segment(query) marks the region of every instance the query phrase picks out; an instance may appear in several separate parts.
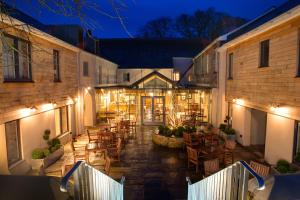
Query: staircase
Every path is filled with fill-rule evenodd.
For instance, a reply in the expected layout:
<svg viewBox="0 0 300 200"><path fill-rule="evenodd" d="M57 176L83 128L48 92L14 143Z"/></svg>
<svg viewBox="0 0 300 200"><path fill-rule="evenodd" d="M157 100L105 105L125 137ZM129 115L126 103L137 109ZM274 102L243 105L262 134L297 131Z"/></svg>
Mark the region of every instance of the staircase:
<svg viewBox="0 0 300 200"><path fill-rule="evenodd" d="M222 200L247 200L248 186L249 172L257 181L257 190L264 190L264 180L253 170L251 168L245 161L239 161L228 167L196 183L192 184L189 178L187 176L188 186L188 200L217 200L215 199Z"/></svg>
<svg viewBox="0 0 300 200"><path fill-rule="evenodd" d="M71 169L62 179L60 189L63 192L67 192L76 200L101 200L99 199L108 200L123 200L123 184L125 180L123 176L120 183L118 182L82 161L78 161ZM71 187L70 180L73 174L73 187Z"/></svg>

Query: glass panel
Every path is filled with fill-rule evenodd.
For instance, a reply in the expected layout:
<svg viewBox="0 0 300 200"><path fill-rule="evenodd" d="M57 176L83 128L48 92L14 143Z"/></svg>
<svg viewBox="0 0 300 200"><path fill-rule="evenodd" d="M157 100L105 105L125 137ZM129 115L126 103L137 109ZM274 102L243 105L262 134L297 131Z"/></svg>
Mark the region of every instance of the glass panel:
<svg viewBox="0 0 300 200"><path fill-rule="evenodd" d="M163 97L154 97L154 101L153 104L154 108L153 119L154 122L164 122L164 101Z"/></svg>
<svg viewBox="0 0 300 200"><path fill-rule="evenodd" d="M2 41L3 47L3 58L4 74L4 78L7 79L14 79L16 78L15 71L14 51L14 42L13 38L8 37L4 37L4 40Z"/></svg>
<svg viewBox="0 0 300 200"><path fill-rule="evenodd" d="M153 117L152 114L152 98L150 97L143 97L143 122L152 122Z"/></svg>
<svg viewBox="0 0 300 200"><path fill-rule="evenodd" d="M29 50L29 46L27 42L20 40L18 40L19 60L19 78L22 79L28 79L30 78L29 61L29 53L28 55Z"/></svg>
<svg viewBox="0 0 300 200"><path fill-rule="evenodd" d="M6 140L7 154L8 164L9 166L15 163L21 159L20 140L19 133L18 121L13 121L5 124Z"/></svg>
<svg viewBox="0 0 300 200"><path fill-rule="evenodd" d="M53 55L54 71L54 79L55 81L59 81L60 77L59 72L59 52L57 50L53 50Z"/></svg>
<svg viewBox="0 0 300 200"><path fill-rule="evenodd" d="M296 153L300 153L300 122L298 122L298 126L296 140Z"/></svg>

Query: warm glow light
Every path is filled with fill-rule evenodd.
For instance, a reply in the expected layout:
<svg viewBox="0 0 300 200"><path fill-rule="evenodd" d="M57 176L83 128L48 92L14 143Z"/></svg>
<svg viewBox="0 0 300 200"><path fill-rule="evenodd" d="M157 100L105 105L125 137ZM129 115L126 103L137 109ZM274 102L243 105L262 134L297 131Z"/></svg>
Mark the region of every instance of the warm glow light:
<svg viewBox="0 0 300 200"><path fill-rule="evenodd" d="M236 101L236 99L231 100L235 103Z"/></svg>
<svg viewBox="0 0 300 200"><path fill-rule="evenodd" d="M31 113L32 112L30 108L22 108L24 109L20 109L20 115L23 117L29 116Z"/></svg>
<svg viewBox="0 0 300 200"><path fill-rule="evenodd" d="M242 106L245 104L245 101L241 99L236 99L235 103Z"/></svg>
<svg viewBox="0 0 300 200"><path fill-rule="evenodd" d="M289 112L289 109L285 107L276 107L272 106L270 109L272 112L278 115L285 116L287 116Z"/></svg>
<svg viewBox="0 0 300 200"><path fill-rule="evenodd" d="M87 87L87 90L91 90L91 87Z"/></svg>
<svg viewBox="0 0 300 200"><path fill-rule="evenodd" d="M168 95L171 95L172 93L171 89L170 91L169 89L167 92Z"/></svg>
<svg viewBox="0 0 300 200"><path fill-rule="evenodd" d="M70 97L67 101L67 105L75 104L74 103L74 102Z"/></svg>
<svg viewBox="0 0 300 200"><path fill-rule="evenodd" d="M152 91L151 93L150 91L149 96L153 97L154 95Z"/></svg>
<svg viewBox="0 0 300 200"><path fill-rule="evenodd" d="M51 103L47 103L49 104L43 104L41 107L43 111L50 110L54 108L54 105Z"/></svg>

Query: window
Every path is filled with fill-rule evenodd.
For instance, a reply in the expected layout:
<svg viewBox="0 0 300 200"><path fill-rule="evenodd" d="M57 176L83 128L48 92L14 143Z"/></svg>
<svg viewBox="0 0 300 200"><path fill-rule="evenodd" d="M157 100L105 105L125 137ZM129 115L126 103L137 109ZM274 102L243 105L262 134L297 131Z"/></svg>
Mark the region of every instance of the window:
<svg viewBox="0 0 300 200"><path fill-rule="evenodd" d="M300 121L296 121L295 127L294 148L294 159L300 155ZM297 162L299 162L298 159Z"/></svg>
<svg viewBox="0 0 300 200"><path fill-rule="evenodd" d="M63 106L65 107L61 107L60 110L60 116L61 134L65 133L69 131L68 116L68 106Z"/></svg>
<svg viewBox="0 0 300 200"><path fill-rule="evenodd" d="M233 53L230 53L228 57L228 73L227 77L228 79L232 79L233 77Z"/></svg>
<svg viewBox="0 0 300 200"><path fill-rule="evenodd" d="M130 73L123 73L123 81L126 82L130 82Z"/></svg>
<svg viewBox="0 0 300 200"><path fill-rule="evenodd" d="M268 67L269 65L269 40L264 40L266 41L262 41L260 44L260 67Z"/></svg>
<svg viewBox="0 0 300 200"><path fill-rule="evenodd" d="M83 76L89 76L89 69L88 62L83 62Z"/></svg>
<svg viewBox="0 0 300 200"><path fill-rule="evenodd" d="M298 63L297 72L296 76L299 77L300 77L300 28L298 31Z"/></svg>
<svg viewBox="0 0 300 200"><path fill-rule="evenodd" d="M180 73L178 72L174 72L173 75L173 80L175 81L179 81L180 79Z"/></svg>
<svg viewBox="0 0 300 200"><path fill-rule="evenodd" d="M54 72L54 81L60 81L60 74L59 59L59 51L55 50L53 50L53 56Z"/></svg>
<svg viewBox="0 0 300 200"><path fill-rule="evenodd" d="M191 82L193 79L192 75L190 73L188 76L188 82Z"/></svg>
<svg viewBox="0 0 300 200"><path fill-rule="evenodd" d="M19 126L19 122L20 121L17 120L6 123L5 124L6 143L7 152L7 156L8 164L9 167L15 163L22 159L21 152L20 137Z"/></svg>
<svg viewBox="0 0 300 200"><path fill-rule="evenodd" d="M4 80L7 81L30 81L31 79L31 61L30 54L31 48L30 43L26 41L13 36L5 35L4 36L2 41L3 49L3 58L4 76Z"/></svg>

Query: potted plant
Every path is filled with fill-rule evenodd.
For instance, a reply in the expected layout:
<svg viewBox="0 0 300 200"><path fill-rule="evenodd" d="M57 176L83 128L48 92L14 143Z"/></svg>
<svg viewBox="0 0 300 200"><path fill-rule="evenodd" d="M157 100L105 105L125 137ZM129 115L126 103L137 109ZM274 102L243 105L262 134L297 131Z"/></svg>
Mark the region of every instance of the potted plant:
<svg viewBox="0 0 300 200"><path fill-rule="evenodd" d="M224 131L224 132L226 135L226 139L233 140L237 139L236 138L236 131L232 128L227 126Z"/></svg>
<svg viewBox="0 0 300 200"><path fill-rule="evenodd" d="M50 133L51 133L49 129L48 129L44 131L43 139L48 142L47 143L48 147L42 148L38 148L33 150L32 152L32 156L31 163L32 169L36 169L38 170L42 166L46 167L50 165L54 162L58 160L63 154L63 148L61 148L61 144L59 139L57 138L51 139L50 141Z"/></svg>

